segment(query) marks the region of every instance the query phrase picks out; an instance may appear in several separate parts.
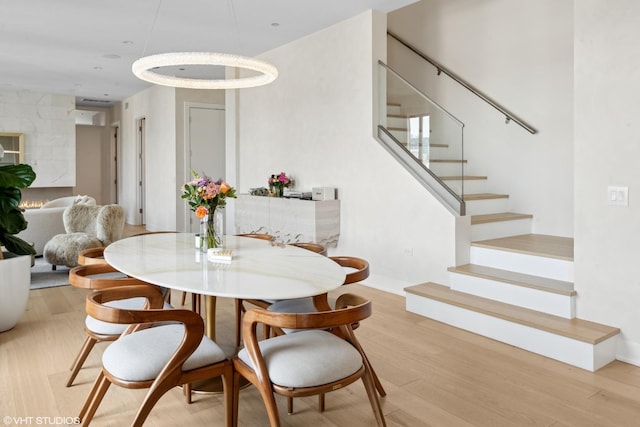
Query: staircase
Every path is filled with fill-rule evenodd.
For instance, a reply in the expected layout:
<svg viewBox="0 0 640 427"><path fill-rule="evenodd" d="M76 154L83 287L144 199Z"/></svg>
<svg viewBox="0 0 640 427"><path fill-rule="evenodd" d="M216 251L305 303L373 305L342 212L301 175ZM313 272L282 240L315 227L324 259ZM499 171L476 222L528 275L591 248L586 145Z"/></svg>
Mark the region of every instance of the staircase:
<svg viewBox="0 0 640 427"><path fill-rule="evenodd" d="M406 288L406 310L593 372L615 359L615 344L620 329L575 318L575 305L576 293L573 288L573 239L560 237L531 234L532 214L509 212L509 195L486 192L487 176L460 176L461 168L467 161L447 159L447 145L429 145L428 168L458 194L462 193L471 224L470 264L449 267L449 284L425 283ZM400 105L389 106L388 127L399 142L407 145L407 117L402 115Z"/></svg>

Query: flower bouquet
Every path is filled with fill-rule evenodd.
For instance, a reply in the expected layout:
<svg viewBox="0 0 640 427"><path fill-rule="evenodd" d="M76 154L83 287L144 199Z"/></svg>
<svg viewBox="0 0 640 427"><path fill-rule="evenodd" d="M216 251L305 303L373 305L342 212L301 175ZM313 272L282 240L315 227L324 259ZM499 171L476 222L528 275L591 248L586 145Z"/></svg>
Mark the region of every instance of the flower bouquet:
<svg viewBox="0 0 640 427"><path fill-rule="evenodd" d="M285 172L281 172L281 173L277 175L275 174L270 177L268 181L269 186L272 193L274 193L278 197L282 197L284 188L288 187L293 184L293 180L286 175Z"/></svg>
<svg viewBox="0 0 640 427"><path fill-rule="evenodd" d="M218 247L221 243L221 230L216 234L214 216L217 207L221 207L226 205L226 198L236 198L236 190L225 181L221 179L214 181L204 174L200 175L191 169L192 175L194 179L184 184L182 198L187 200L191 209L206 227L200 234L200 245L202 249Z"/></svg>

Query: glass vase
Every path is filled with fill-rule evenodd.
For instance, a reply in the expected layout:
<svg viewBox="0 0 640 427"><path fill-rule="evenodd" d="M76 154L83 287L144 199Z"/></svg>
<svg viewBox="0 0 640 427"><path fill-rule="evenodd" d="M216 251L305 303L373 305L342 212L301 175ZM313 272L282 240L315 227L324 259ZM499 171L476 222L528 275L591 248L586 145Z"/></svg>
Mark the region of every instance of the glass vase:
<svg viewBox="0 0 640 427"><path fill-rule="evenodd" d="M209 213L205 217L200 220L200 248L202 252L207 252L208 249L213 248L220 248L223 246L224 224L224 208L215 208L209 210Z"/></svg>
<svg viewBox="0 0 640 427"><path fill-rule="evenodd" d="M209 248L213 248L217 247L216 243L215 234L215 211L204 216L200 221L200 251L206 253Z"/></svg>

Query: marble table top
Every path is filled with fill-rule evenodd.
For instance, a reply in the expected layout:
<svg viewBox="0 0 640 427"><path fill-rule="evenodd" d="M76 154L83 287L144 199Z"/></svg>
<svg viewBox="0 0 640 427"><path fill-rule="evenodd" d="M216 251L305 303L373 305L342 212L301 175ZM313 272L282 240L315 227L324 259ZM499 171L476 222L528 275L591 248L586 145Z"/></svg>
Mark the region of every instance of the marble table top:
<svg viewBox="0 0 640 427"><path fill-rule="evenodd" d="M341 266L326 257L298 247L286 245L274 245L268 241L253 238L225 235L224 248L232 251L232 259L229 263L208 261L206 254L195 248L195 234L185 233L159 233L130 237L112 243L105 249L104 256L107 262L125 274L153 284L178 290L213 296L248 299L287 299L319 295L337 288L344 282L345 273Z"/></svg>

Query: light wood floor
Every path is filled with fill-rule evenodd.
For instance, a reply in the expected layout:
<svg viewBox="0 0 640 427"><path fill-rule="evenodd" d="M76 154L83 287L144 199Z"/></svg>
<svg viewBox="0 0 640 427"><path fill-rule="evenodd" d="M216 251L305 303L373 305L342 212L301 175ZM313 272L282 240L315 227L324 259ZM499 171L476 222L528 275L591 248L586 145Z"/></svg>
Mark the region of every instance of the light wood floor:
<svg viewBox="0 0 640 427"><path fill-rule="evenodd" d="M388 426L636 426L640 423L640 368L617 361L595 373L591 373L405 312L403 298L358 285L351 285L348 290L370 297L374 302L374 316L363 322L357 332L388 393L382 401ZM31 291L27 313L14 329L0 334L0 417L75 417L98 371L99 357L106 344L99 344L80 373L73 388L64 387L70 365L83 340L84 291L67 286ZM278 398L283 426L372 426L374 421L362 384L355 384L327 395L327 410L322 414L317 412L315 398L296 399L296 414L286 415L284 399ZM198 395L191 406L184 402L180 391L175 389L163 397L148 419L147 426L222 426L220 395ZM96 426L123 426L129 424L145 390L124 390L114 386L108 392L92 424ZM248 388L240 392L239 426L266 426L267 422L262 403L254 388ZM232 301L220 299L217 320L220 341L232 342L233 318ZM179 295L173 294L173 302L179 301Z"/></svg>

